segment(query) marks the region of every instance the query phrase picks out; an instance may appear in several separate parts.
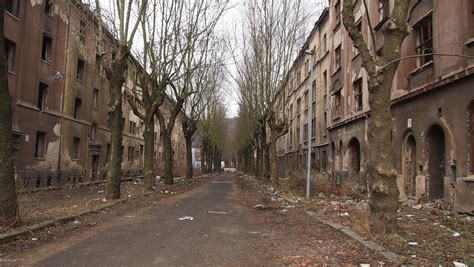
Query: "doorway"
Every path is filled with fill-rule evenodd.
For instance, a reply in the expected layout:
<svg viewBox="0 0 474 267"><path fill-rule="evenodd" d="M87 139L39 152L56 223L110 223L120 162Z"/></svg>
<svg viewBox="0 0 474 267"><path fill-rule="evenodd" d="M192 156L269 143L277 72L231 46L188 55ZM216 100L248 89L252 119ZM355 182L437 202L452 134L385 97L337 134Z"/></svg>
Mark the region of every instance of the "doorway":
<svg viewBox="0 0 474 267"><path fill-rule="evenodd" d="M98 179L99 177L99 165L100 159L99 155L93 155L92 158L92 173L91 180L94 181Z"/></svg>
<svg viewBox="0 0 474 267"><path fill-rule="evenodd" d="M358 179L358 177L361 167L361 152L360 145L359 141L355 138L352 138L349 143L348 145L349 155L349 179Z"/></svg>
<svg viewBox="0 0 474 267"><path fill-rule="evenodd" d="M444 187L445 165L445 135L443 130L441 126L437 125L433 125L429 130L427 135L428 151L428 163L429 185L429 199L439 199L444 197Z"/></svg>
<svg viewBox="0 0 474 267"><path fill-rule="evenodd" d="M405 186L405 191L408 196L414 197L416 193L416 178L417 174L416 151L416 141L414 135L409 135L406 139L405 143L405 147L403 153L403 160L404 166L403 166Z"/></svg>

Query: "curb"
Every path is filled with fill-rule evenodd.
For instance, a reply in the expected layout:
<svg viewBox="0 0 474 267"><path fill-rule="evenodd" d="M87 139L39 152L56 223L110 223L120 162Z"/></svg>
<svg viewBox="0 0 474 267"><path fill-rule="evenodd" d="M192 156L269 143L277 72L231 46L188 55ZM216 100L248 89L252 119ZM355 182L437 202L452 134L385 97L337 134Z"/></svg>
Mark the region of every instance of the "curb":
<svg viewBox="0 0 474 267"><path fill-rule="evenodd" d="M34 225L26 226L23 228L15 230L9 233L4 234L0 234L0 243L4 243L15 239L25 234L34 232L52 226L66 223L75 219L82 216L98 212L129 200L128 198L124 198L104 205L93 209L87 210L71 215L69 215L50 220L45 221ZM180 183L165 187L161 190L167 190L191 182L203 180L205 179L201 177L191 179L187 180Z"/></svg>
<svg viewBox="0 0 474 267"><path fill-rule="evenodd" d="M305 211L308 215L314 218L318 221L342 233L356 241L365 247L371 250L379 252L387 259L391 261L397 261L400 257L398 254L394 253L379 245L372 241L366 240L355 232L349 228L331 221L318 218L315 212L309 211Z"/></svg>

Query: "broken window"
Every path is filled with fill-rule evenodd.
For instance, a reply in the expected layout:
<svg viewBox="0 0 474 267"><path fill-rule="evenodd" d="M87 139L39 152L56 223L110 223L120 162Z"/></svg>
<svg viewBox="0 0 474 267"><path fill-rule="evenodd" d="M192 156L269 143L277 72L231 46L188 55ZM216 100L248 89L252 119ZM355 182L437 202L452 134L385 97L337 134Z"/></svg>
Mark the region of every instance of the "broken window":
<svg viewBox="0 0 474 267"><path fill-rule="evenodd" d="M95 88L93 92L93 106L94 108L98 108L99 96L99 89Z"/></svg>
<svg viewBox="0 0 474 267"><path fill-rule="evenodd" d="M352 53L353 57L357 56L359 54L359 50L356 46L354 40L353 42ZM357 24L356 22L356 27L358 31L362 34L362 20L359 20Z"/></svg>
<svg viewBox="0 0 474 267"><path fill-rule="evenodd" d="M80 81L84 81L85 69L85 63L82 59L78 59L77 66L77 68L76 79Z"/></svg>
<svg viewBox="0 0 474 267"><path fill-rule="evenodd" d="M5 39L4 47L6 55L7 69L10 72L14 72L15 66L16 45L15 43L5 38L4 41Z"/></svg>
<svg viewBox="0 0 474 267"><path fill-rule="evenodd" d="M44 132L37 132L36 137L35 156L35 158L43 158L45 154L46 135L46 133Z"/></svg>
<svg viewBox="0 0 474 267"><path fill-rule="evenodd" d="M335 69L336 71L340 69L341 67L341 45L339 45L335 50Z"/></svg>
<svg viewBox="0 0 474 267"><path fill-rule="evenodd" d="M362 83L362 79L358 79L358 80L354 82L354 88L355 106L355 110L358 111L362 110L363 108L363 100Z"/></svg>
<svg viewBox="0 0 474 267"><path fill-rule="evenodd" d="M429 15L416 24L414 28L415 28L417 35L417 44L416 51L420 56L419 61L419 65L421 66L433 60L433 48L432 25L432 17L433 16Z"/></svg>
<svg viewBox="0 0 474 267"><path fill-rule="evenodd" d="M72 158L75 159L79 159L80 145L80 138L74 137L73 139L72 154Z"/></svg>
<svg viewBox="0 0 474 267"><path fill-rule="evenodd" d="M86 28L87 28L86 23L85 21L81 19L80 22L80 27L79 32L80 42L84 44L86 40L86 33L87 35Z"/></svg>
<svg viewBox="0 0 474 267"><path fill-rule="evenodd" d="M75 98L75 103L74 114L74 118L79 120L81 116L79 115L81 115L82 101L80 98Z"/></svg>
<svg viewBox="0 0 474 267"><path fill-rule="evenodd" d="M52 39L51 37L47 35L43 35L42 50L41 59L47 62L51 62L52 48Z"/></svg>
<svg viewBox="0 0 474 267"><path fill-rule="evenodd" d="M44 84L45 83L41 83L39 84L38 95L38 99L37 106L40 111L46 110L47 99L48 91L48 85Z"/></svg>
<svg viewBox="0 0 474 267"><path fill-rule="evenodd" d="M45 13L50 16L54 15L53 14L53 4L52 0L46 0L45 3Z"/></svg>
<svg viewBox="0 0 474 267"><path fill-rule="evenodd" d="M6 3L5 10L16 17L20 16L19 15L19 4L20 0L7 0Z"/></svg>

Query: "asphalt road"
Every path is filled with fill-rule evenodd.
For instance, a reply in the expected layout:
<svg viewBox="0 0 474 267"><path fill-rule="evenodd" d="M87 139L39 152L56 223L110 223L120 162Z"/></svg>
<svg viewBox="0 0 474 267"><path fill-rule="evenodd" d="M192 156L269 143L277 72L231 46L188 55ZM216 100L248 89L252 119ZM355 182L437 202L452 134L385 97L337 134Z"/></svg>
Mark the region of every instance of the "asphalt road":
<svg viewBox="0 0 474 267"><path fill-rule="evenodd" d="M40 262L35 266L189 266L267 266L275 264L260 262L252 246L254 239L258 238L249 220L251 215L237 208L237 195L235 191L234 176L226 174L208 183L200 190L186 197L122 217L112 226L94 234L78 243L61 250ZM194 220L179 220L186 216L190 216Z"/></svg>

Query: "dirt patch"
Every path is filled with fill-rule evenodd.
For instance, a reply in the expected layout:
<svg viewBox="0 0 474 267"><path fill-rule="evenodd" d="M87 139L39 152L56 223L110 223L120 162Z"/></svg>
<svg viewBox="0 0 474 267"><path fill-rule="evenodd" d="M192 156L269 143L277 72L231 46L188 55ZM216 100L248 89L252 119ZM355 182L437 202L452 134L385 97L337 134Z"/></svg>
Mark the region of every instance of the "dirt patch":
<svg viewBox="0 0 474 267"><path fill-rule="evenodd" d="M296 199L294 204L287 202L268 191L269 186L260 183L248 176L240 176L239 181L239 195L246 201L241 203L242 208L254 214L253 223L263 232L255 233L262 236L254 245L256 250L263 250L263 256L269 260L275 260L284 265L297 266L307 266L328 264L333 265L370 263L374 264L387 263L383 256L367 249L339 232L311 218L305 211L306 207L301 200ZM258 203L270 207L266 211L254 208Z"/></svg>

